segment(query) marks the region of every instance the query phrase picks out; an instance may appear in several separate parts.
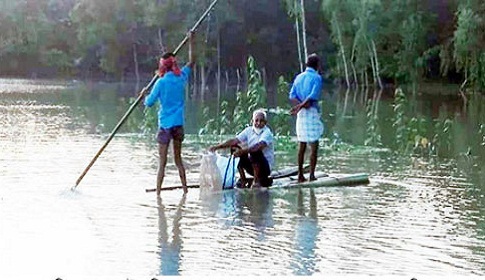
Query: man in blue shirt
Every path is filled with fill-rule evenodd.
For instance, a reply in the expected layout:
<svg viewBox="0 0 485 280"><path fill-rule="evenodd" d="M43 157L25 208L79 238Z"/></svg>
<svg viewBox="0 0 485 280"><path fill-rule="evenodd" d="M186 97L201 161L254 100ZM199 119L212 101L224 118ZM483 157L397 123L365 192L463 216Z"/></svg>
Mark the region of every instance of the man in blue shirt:
<svg viewBox="0 0 485 280"><path fill-rule="evenodd" d="M157 196L160 196L161 187L163 182L167 160L167 152L171 140L173 140L173 147L174 159L180 178L183 187L184 193L187 193L187 186L185 169L181 157L181 153L182 143L184 139L184 128L185 88L189 80L191 69L195 62L193 49L194 33L190 31L189 35L189 62L181 69L178 67L174 53L165 53L160 60L159 69L159 78L153 87L149 95L146 97L144 102L145 106L152 107L158 100L160 103L160 108L158 114L158 120L159 130L157 134L157 141L159 144L159 165L157 177Z"/></svg>
<svg viewBox="0 0 485 280"><path fill-rule="evenodd" d="M293 106L290 113L297 116L296 126L297 138L299 143L298 156L298 182L304 182L306 180L303 174L303 162L307 143L309 143L311 149L310 160L310 181L316 180L315 171L317 162L319 138L323 135L323 123L321 120L320 109L318 105L318 100L320 99L322 88L322 78L317 71L319 66L319 58L316 54L312 54L307 57L306 70L298 75L295 79L289 94L289 98Z"/></svg>
<svg viewBox="0 0 485 280"><path fill-rule="evenodd" d="M238 147L233 155L240 158L238 166L242 186L245 187L247 182L245 174L245 171L254 177L252 188L267 187L273 183L269 178L272 169L274 165L274 158L273 135L270 129L267 125L266 113L262 110L257 110L253 113L252 122L252 126L247 127L234 138L228 140L220 144L210 147L209 150L213 152L219 149ZM244 143L245 149L239 146Z"/></svg>

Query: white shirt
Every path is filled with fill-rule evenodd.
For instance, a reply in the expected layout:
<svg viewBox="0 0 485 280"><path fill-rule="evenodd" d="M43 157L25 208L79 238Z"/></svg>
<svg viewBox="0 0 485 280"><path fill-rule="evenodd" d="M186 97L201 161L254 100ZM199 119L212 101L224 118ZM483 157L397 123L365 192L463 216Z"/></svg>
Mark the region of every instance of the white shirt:
<svg viewBox="0 0 485 280"><path fill-rule="evenodd" d="M262 131L258 134L254 131L252 126L247 127L235 137L239 140L244 143L249 147L251 147L258 143L262 141L266 143L267 146L262 150L263 154L268 162L270 168L270 172L273 168L274 162L274 149L273 145L274 139L273 135L271 131L266 124L262 129Z"/></svg>

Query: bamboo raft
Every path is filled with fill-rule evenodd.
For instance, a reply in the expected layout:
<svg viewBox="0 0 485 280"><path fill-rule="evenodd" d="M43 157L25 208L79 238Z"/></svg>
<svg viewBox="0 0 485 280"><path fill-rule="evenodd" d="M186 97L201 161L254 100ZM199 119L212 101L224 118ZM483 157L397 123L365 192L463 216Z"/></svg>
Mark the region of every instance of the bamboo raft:
<svg viewBox="0 0 485 280"><path fill-rule="evenodd" d="M273 185L269 188L297 188L295 187L304 188L329 187L338 186L342 186L363 185L369 183L369 178L368 174L364 173L344 174L332 174L316 173L317 180L313 181L308 181L300 183L298 182L296 177L292 176L274 180Z"/></svg>
<svg viewBox="0 0 485 280"><path fill-rule="evenodd" d="M297 180L297 167L291 167L281 170L272 172L271 177L273 180L273 184L268 189L293 188L311 188L324 187L343 186L364 185L369 183L369 177L367 173L339 174L328 174L321 172L316 172L316 176L317 180L313 181L308 181L300 183ZM162 187L161 191L165 191L178 189L182 189L182 186L173 186L171 187ZM187 185L188 188L199 188L199 184ZM157 189L146 189L146 192L153 192ZM227 190L237 189L239 188L231 188ZM309 168L306 165L305 171Z"/></svg>

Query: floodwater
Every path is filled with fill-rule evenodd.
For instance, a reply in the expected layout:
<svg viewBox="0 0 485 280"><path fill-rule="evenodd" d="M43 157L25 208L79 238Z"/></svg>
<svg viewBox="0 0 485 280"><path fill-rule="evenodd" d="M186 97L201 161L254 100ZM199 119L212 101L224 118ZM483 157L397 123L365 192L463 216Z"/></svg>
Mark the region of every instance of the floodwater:
<svg viewBox="0 0 485 280"><path fill-rule="evenodd" d="M0 79L0 278L65 279L103 279L108 276L118 279L148 279L162 275L203 276L223 276L364 275L439 276L452 275L485 276L485 189L480 164L465 158L444 159L413 157L398 157L384 150L358 154L337 151L320 157L319 169L326 172L368 172L371 180L368 185L262 191L227 191L219 193L207 193L191 188L186 196L181 190L165 191L159 200L154 193L144 191L155 186L157 155L153 140L139 137L135 119L118 133L78 186L72 189L84 169L104 143L111 130L130 104L118 95L118 89L97 94L81 92L75 83ZM200 157L208 144L188 135L183 152L189 183L197 183ZM179 185L177 171L170 156L164 186ZM283 157L278 166L292 165Z"/></svg>

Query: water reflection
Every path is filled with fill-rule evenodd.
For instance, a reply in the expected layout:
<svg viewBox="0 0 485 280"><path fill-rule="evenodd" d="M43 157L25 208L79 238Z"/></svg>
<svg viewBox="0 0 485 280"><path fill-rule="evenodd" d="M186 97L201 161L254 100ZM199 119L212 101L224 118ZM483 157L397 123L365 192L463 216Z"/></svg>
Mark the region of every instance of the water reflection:
<svg viewBox="0 0 485 280"><path fill-rule="evenodd" d="M186 201L186 195L184 194L176 208L172 223L172 240L169 242L168 228L168 224L164 206L160 197L157 197L159 234L158 238L160 253L160 275L180 275L180 270L182 242L181 222L183 211L183 207Z"/></svg>
<svg viewBox="0 0 485 280"><path fill-rule="evenodd" d="M208 214L218 217L223 224L227 227L250 226L255 228L259 233L257 239L261 240L264 239L264 232L267 227L272 227L274 223L272 217L272 201L270 198L270 192L266 189L260 190L230 190L220 191L200 190L200 198L201 202Z"/></svg>
<svg viewBox="0 0 485 280"><path fill-rule="evenodd" d="M298 218L295 227L295 253L290 265L294 275L312 275L319 270L316 269L316 262L319 258L316 254L318 236L321 230L318 224L317 207L317 200L313 189L310 189L309 200L309 210L304 205L304 195L302 189L298 189L297 196Z"/></svg>
<svg viewBox="0 0 485 280"><path fill-rule="evenodd" d="M272 207L271 203L270 194L266 188L261 190L240 191L235 194L239 197L242 204L241 206L248 209L248 213L242 217L246 222L255 227L259 234L258 233L257 239L261 241L265 239L265 231L267 227L272 227L274 223L272 217Z"/></svg>

